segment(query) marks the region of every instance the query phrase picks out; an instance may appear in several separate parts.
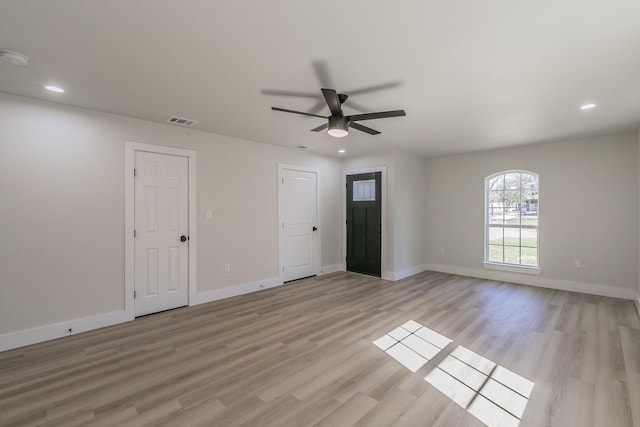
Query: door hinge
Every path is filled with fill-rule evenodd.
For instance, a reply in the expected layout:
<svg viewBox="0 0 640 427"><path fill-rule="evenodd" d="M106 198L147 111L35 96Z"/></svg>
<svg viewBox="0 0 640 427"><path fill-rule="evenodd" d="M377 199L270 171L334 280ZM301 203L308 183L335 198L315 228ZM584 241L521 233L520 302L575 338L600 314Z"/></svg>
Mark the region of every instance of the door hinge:
<svg viewBox="0 0 640 427"><path fill-rule="evenodd" d="M134 290L134 300L137 296L137 291Z"/></svg>
<svg viewBox="0 0 640 427"><path fill-rule="evenodd" d="M136 174L136 170L134 167L133 171L133 175L135 178Z"/></svg>
<svg viewBox="0 0 640 427"><path fill-rule="evenodd" d="M284 178L281 179L282 184L284 184Z"/></svg>
<svg viewBox="0 0 640 427"><path fill-rule="evenodd" d="M133 236L135 239L137 234L135 228L133 231Z"/></svg>

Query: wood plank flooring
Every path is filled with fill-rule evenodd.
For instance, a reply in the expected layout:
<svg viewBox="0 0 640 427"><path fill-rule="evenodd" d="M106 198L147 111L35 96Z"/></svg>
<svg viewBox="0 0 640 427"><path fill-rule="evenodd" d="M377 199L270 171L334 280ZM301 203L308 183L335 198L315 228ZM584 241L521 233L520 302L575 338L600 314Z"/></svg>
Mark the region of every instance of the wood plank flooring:
<svg viewBox="0 0 640 427"><path fill-rule="evenodd" d="M0 426L140 426L147 425L172 426L484 426L481 421L424 379L454 347L462 346L535 383L519 426L640 426L640 320L631 301L510 284L427 271L396 283L352 273L337 273L290 283L281 287L193 307L179 309L141 318L132 322L0 353ZM454 341L415 374L371 343L410 319Z"/></svg>

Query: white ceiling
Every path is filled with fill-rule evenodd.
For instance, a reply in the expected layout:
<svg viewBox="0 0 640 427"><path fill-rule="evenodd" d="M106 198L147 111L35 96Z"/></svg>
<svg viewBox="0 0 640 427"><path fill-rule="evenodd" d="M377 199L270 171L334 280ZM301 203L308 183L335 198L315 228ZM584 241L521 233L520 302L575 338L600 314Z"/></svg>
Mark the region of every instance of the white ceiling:
<svg viewBox="0 0 640 427"><path fill-rule="evenodd" d="M338 148L345 148L350 156L385 148L398 148L426 156L484 149L638 128L640 124L640 1L636 0L450 0L360 1L240 0L139 0L117 1L91 0L0 0L0 48L22 52L32 58L26 69L0 61L0 91L159 122L175 115L199 121L195 129L271 144L287 146L307 145L314 151L335 156ZM323 83L316 72L318 64L329 72L332 86L340 92L399 81L395 87L353 96L349 99L373 111L405 109L408 116L361 122L382 132L375 137L353 130L343 140L308 131L323 120L271 111L270 106L309 111L316 99L265 95L264 90L320 93ZM62 85L68 92L60 95L45 92L42 85L51 83ZM599 104L597 109L583 112L578 107L587 100ZM345 113L358 113L347 105ZM320 114L330 115L326 106Z"/></svg>

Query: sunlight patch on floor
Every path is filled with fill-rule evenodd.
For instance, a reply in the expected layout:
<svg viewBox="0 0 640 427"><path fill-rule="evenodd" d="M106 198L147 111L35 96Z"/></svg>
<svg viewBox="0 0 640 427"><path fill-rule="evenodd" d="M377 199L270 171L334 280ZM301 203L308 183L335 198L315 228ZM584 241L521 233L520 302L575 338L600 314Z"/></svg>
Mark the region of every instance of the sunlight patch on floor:
<svg viewBox="0 0 640 427"><path fill-rule="evenodd" d="M534 383L459 345L434 369L424 379L489 427L518 427L533 389Z"/></svg>
<svg viewBox="0 0 640 427"><path fill-rule="evenodd" d="M423 379L489 427L517 427L523 415L534 387L534 383L482 356L462 346L457 346L434 368ZM376 340L373 343L412 372L416 372L442 351L452 340L414 321L410 320Z"/></svg>
<svg viewBox="0 0 640 427"><path fill-rule="evenodd" d="M399 327L391 331L373 342L378 347L384 351L408 369L415 373L417 371L449 344L451 340L424 326L412 320L410 320Z"/></svg>

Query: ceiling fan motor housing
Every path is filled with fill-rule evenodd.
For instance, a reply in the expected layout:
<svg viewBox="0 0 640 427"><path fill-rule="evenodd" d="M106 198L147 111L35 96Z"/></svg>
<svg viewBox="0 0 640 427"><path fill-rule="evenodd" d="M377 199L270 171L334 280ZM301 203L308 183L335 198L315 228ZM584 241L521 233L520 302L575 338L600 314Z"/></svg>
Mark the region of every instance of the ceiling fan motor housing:
<svg viewBox="0 0 640 427"><path fill-rule="evenodd" d="M346 117L342 116L331 116L328 118L329 122L328 128L331 129L340 129L346 131L350 130L349 129L349 121Z"/></svg>

